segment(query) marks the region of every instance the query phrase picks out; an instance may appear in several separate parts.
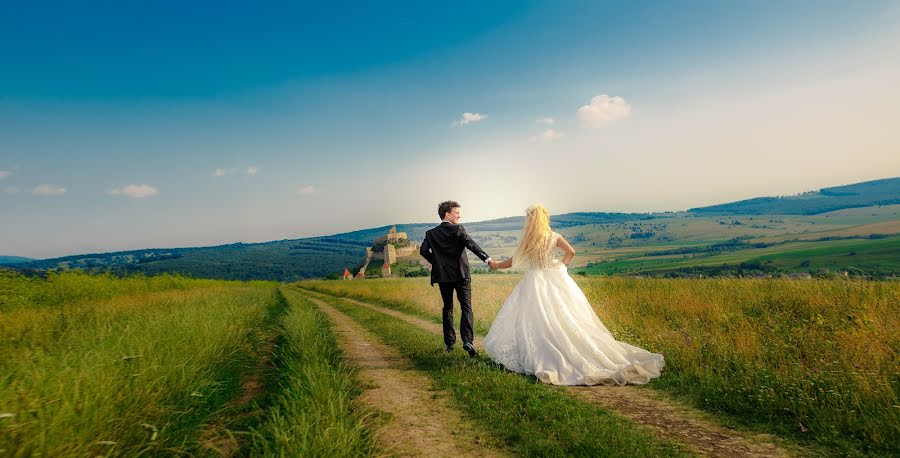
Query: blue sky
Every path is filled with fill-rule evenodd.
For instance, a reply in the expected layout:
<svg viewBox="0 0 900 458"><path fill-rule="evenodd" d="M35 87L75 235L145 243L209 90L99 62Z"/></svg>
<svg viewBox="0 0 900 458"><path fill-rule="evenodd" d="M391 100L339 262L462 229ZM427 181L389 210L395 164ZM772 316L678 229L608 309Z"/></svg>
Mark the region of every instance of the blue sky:
<svg viewBox="0 0 900 458"><path fill-rule="evenodd" d="M463 222L513 215L538 200L554 211L665 211L900 175L900 135L895 127L900 115L900 6L895 2L509 2L350 2L339 4L288 2L92 2L0 4L0 254L39 257L149 247L189 246L302 237L395 223L434 220L437 201L453 198L463 202Z"/></svg>

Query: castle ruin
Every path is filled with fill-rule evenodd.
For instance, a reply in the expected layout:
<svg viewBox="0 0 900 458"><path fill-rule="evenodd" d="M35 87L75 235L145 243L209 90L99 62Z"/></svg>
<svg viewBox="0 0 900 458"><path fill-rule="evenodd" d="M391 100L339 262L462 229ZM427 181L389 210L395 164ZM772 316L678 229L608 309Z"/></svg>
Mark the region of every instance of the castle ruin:
<svg viewBox="0 0 900 458"><path fill-rule="evenodd" d="M366 257L360 271L364 272L372 260L381 260L389 266L394 264L399 257L407 256L418 252L420 245L410 243L408 236L406 232L398 232L396 226L392 226L386 235L377 238L371 247L366 247Z"/></svg>

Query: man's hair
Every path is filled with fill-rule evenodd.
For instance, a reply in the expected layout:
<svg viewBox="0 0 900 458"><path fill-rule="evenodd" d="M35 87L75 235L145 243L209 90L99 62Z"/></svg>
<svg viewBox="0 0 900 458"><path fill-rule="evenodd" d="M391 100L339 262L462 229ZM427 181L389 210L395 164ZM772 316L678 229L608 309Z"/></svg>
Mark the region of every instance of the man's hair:
<svg viewBox="0 0 900 458"><path fill-rule="evenodd" d="M461 207L459 203L455 201L446 201L439 204L438 209L439 218L444 219L446 215L446 213L450 212L453 208Z"/></svg>

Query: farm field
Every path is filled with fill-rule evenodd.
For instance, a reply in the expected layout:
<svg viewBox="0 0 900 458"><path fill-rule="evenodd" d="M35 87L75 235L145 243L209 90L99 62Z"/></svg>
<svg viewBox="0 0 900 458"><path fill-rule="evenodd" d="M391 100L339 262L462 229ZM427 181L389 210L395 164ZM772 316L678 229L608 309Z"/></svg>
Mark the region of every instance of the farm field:
<svg viewBox="0 0 900 458"><path fill-rule="evenodd" d="M822 275L848 274L879 278L896 277L900 271L897 261L900 257L900 205L877 206L845 209L814 215L708 215L683 212L649 214L617 222L567 225L564 218L561 224L551 223L575 248L577 253L571 264L586 275L632 275L671 276L675 274L730 275L782 275L794 273ZM499 260L513 255L519 228L511 227L503 231L487 231L473 224L472 235L492 257ZM471 261L478 265L478 260L470 256Z"/></svg>
<svg viewBox="0 0 900 458"><path fill-rule="evenodd" d="M679 255L675 254L654 256L646 253L620 257L614 261L590 264L579 271L589 274L613 275L627 273L653 274L688 269L716 268L728 265L763 271L770 270L777 272L830 272L834 274L844 271L895 276L900 270L900 236L889 237L819 241L795 241L759 248L750 247L722 253L714 252L703 252Z"/></svg>

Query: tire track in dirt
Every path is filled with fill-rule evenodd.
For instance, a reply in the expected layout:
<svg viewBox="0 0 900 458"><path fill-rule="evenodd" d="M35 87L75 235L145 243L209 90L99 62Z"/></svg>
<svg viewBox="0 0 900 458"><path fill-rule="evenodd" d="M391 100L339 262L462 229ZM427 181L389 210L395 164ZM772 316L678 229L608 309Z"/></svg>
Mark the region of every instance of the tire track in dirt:
<svg viewBox="0 0 900 458"><path fill-rule="evenodd" d="M364 390L359 401L388 414L385 423L377 430L376 437L377 444L390 453L402 456L507 456L497 441L478 429L457 410L451 406L445 392L435 390L430 379L425 375L413 369L409 361L392 348L381 343L375 336L338 310L303 290L304 295L329 317L336 338L349 364L356 367Z"/></svg>
<svg viewBox="0 0 900 458"><path fill-rule="evenodd" d="M202 434L201 441L201 449L205 452L214 452L223 457L230 457L238 454L245 441L242 436L233 434L226 425L237 417L248 417L260 415L264 412L256 407L249 411L245 410L251 406L251 402L255 400L265 392L264 372L275 368L272 359L277 334L269 332L266 336L259 349L260 358L247 378L243 381L239 397L226 405L226 410L233 412L226 417L217 420L207 425Z"/></svg>
<svg viewBox="0 0 900 458"><path fill-rule="evenodd" d="M429 320L392 309L375 305L350 298L339 298L351 304L367 307L371 309L400 319L421 328L443 335L443 330L441 325ZM483 348L483 337L475 333L473 342L476 348ZM457 334L457 344L461 344L458 326L458 321L454 324ZM302 290L323 297L332 297L325 294L307 290Z"/></svg>
<svg viewBox="0 0 900 458"><path fill-rule="evenodd" d="M616 413L648 427L661 437L683 445L703 456L752 457L783 457L799 455L800 450L788 450L776 444L772 435L741 431L721 426L710 419L710 415L691 407L653 396L649 390L630 386L553 386L580 399ZM335 297L348 303L364 307L396 318L430 332L442 334L442 325L395 310L354 299ZM476 335L476 348L483 350L482 337ZM304 290L314 295L332 297L325 294Z"/></svg>

